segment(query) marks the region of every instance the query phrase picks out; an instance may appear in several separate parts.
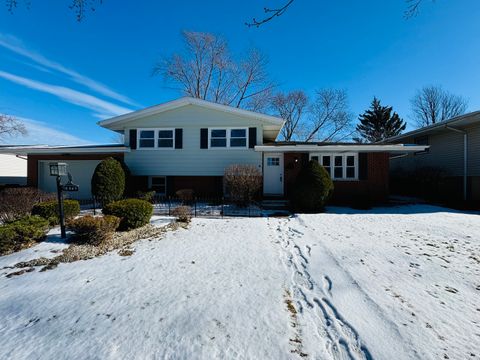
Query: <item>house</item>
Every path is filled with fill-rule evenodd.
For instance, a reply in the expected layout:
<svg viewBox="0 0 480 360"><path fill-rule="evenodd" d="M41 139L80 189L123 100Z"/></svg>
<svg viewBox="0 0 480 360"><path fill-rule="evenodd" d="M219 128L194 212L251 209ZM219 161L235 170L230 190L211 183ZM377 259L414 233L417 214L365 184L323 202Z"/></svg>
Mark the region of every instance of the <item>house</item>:
<svg viewBox="0 0 480 360"><path fill-rule="evenodd" d="M426 146L381 145L275 142L285 121L280 118L201 100L187 97L98 122L100 126L124 135L124 144L105 145L41 147L12 147L2 152L24 155L28 157L28 185L36 186L45 191L54 191L55 182L49 175L49 162L60 161L68 163L74 182L80 185L80 191L71 195L80 198L90 198L90 181L95 168L103 158L111 156L123 160L130 170L137 188L152 189L161 194L169 195L180 189L189 188L202 195L223 193L223 176L225 168L232 164L248 164L257 167L263 174L263 194L267 197L286 197L291 192L297 174L308 160L314 159L324 166L334 179L336 199L348 201L352 196L367 196L376 200L384 200L388 195L389 157L394 154L424 151Z"/></svg>
<svg viewBox="0 0 480 360"><path fill-rule="evenodd" d="M18 157L14 155L8 154L0 154L0 185L25 185L27 178L27 162L25 158ZM1 146L0 149L1 152Z"/></svg>
<svg viewBox="0 0 480 360"><path fill-rule="evenodd" d="M480 201L480 111L476 111L390 138L385 142L389 144L408 143L430 146L423 151L410 153L405 156L391 158L391 169L393 173L414 172L420 169L428 168L441 170L445 177L445 187L442 192L448 193L453 198L474 201Z"/></svg>

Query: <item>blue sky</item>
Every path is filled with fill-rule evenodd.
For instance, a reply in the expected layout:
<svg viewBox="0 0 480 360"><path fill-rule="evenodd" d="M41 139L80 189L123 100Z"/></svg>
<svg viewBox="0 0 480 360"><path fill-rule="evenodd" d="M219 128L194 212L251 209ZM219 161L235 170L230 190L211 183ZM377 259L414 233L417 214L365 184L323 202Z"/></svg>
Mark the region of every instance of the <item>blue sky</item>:
<svg viewBox="0 0 480 360"><path fill-rule="evenodd" d="M24 120L31 129L29 137L9 139L9 143L45 143L56 144L87 143L111 143L115 134L96 126L98 119L174 99L180 95L160 78L151 76L152 67L160 57L182 49L180 31L185 30L211 32L223 35L228 41L233 52L240 53L253 45L269 56L269 72L281 90L303 89L312 95L315 89L329 87L347 89L352 110L356 114L363 112L369 105L373 96L379 97L384 104L392 105L397 112L412 125L409 100L418 88L431 84L437 84L454 93L465 96L470 102L469 110L480 110L480 5L477 0L441 0L434 3L426 2L418 16L407 21L403 18L404 0L345 0L341 1L297 0L284 16L258 29L245 27L244 22L255 16L260 17L263 7L279 4L283 0L205 1L152 1L106 0L80 24L75 19L75 15L68 7L70 0L31 0L30 9L21 4L12 16L0 5L0 112L14 115Z"/></svg>

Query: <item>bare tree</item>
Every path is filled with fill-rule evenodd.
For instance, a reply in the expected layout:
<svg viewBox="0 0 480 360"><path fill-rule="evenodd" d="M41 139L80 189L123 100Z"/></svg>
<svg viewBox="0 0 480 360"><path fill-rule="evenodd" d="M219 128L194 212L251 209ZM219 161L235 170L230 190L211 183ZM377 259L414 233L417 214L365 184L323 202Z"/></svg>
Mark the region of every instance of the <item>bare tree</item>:
<svg viewBox="0 0 480 360"><path fill-rule="evenodd" d="M76 17L79 22L83 20L88 10L95 11L96 4L102 4L103 0L71 0L69 5L70 9L75 10ZM22 2L28 7L30 6L31 0L5 0L7 9L11 14L16 9L20 2Z"/></svg>
<svg viewBox="0 0 480 360"><path fill-rule="evenodd" d="M286 93L277 93L272 99L272 106L274 113L285 120L285 123L281 132L282 136L285 141L289 141L300 136L302 130L304 115L308 106L308 98L304 91L299 90Z"/></svg>
<svg viewBox="0 0 480 360"><path fill-rule="evenodd" d="M0 115L0 139L5 138L8 136L23 135L28 134L24 124L18 120L11 116L5 115Z"/></svg>
<svg viewBox="0 0 480 360"><path fill-rule="evenodd" d="M166 80L177 85L185 95L237 107L246 108L252 110L260 110L266 106L274 85L269 79L266 69L268 63L266 57L256 49L250 49L244 57L238 61L233 58L229 51L227 43L223 38L210 33L194 32L182 32L185 48L184 53L177 53L165 58L154 67L153 75L163 75Z"/></svg>
<svg viewBox="0 0 480 360"><path fill-rule="evenodd" d="M449 93L439 86L427 86L418 91L415 96L411 99L411 104L414 117L416 120L419 127L427 126L433 124L443 121L462 114L467 110L468 105L468 101L463 97Z"/></svg>
<svg viewBox="0 0 480 360"><path fill-rule="evenodd" d="M349 109L348 98L346 90L330 89L317 90L314 101L310 108L310 123L307 127L307 131L304 137L305 141L312 141L316 140L323 141L340 141L350 137L354 131L352 124L353 118L353 114Z"/></svg>

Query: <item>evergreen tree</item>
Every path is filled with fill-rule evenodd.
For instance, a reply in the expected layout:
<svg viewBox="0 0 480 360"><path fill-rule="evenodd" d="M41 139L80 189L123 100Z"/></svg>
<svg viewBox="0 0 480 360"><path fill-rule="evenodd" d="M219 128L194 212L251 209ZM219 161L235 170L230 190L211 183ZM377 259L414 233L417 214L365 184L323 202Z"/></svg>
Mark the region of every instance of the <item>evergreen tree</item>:
<svg viewBox="0 0 480 360"><path fill-rule="evenodd" d="M365 113L359 116L360 123L357 125L356 130L360 137L353 139L358 142L370 142L372 143L381 141L393 136L401 134L406 129L406 124L404 120L400 118L396 112L392 112L393 108L391 107L381 105L380 100L374 97L370 109L366 110Z"/></svg>

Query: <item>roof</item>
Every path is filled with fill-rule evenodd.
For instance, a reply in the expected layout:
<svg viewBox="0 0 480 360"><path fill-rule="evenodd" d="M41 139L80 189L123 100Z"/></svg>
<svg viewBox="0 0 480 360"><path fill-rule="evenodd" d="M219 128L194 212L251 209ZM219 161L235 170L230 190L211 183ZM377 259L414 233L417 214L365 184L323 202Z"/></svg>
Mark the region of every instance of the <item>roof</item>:
<svg viewBox="0 0 480 360"><path fill-rule="evenodd" d="M280 129L283 125L285 121L283 119L269 115L242 109L226 105L216 103L196 98L188 97L184 97L179 99L146 108L108 119L97 122L98 125L113 130L119 130L119 125L135 119L164 112L182 107L188 105L193 105L213 110L236 114L243 117L252 118L262 121L268 124L276 126Z"/></svg>
<svg viewBox="0 0 480 360"><path fill-rule="evenodd" d="M275 143L255 146L255 151L264 152L320 152L324 151L333 152L378 152L401 153L418 152L423 151L429 147L424 145L396 144L391 144L387 145L383 144L370 144L348 143L334 143L318 142L320 143L313 142L309 143L301 142L277 142Z"/></svg>
<svg viewBox="0 0 480 360"><path fill-rule="evenodd" d="M65 146L32 145L14 145L0 146L0 154L26 155L33 154L53 154L51 153L60 154L72 154L79 153L77 154L92 153L120 153L129 152L130 148L121 144L95 144L93 145Z"/></svg>
<svg viewBox="0 0 480 360"><path fill-rule="evenodd" d="M480 124L480 111L477 111L465 114L440 122L405 133L391 137L381 142L386 143L395 142L412 136L421 135L444 130L450 127L460 127L460 128L475 124Z"/></svg>

